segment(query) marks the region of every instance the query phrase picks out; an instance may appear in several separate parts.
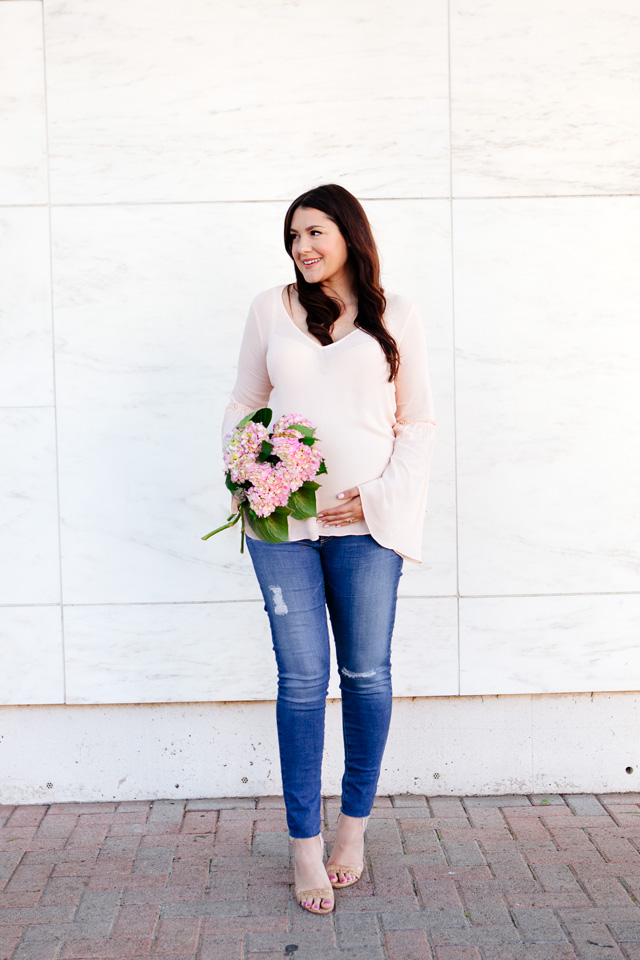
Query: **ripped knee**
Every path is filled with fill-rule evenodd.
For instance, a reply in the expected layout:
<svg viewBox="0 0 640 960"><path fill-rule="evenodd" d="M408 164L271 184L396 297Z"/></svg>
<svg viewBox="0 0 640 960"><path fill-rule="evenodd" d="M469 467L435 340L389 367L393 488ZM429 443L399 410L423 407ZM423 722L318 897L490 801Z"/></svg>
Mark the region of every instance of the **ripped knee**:
<svg viewBox="0 0 640 960"><path fill-rule="evenodd" d="M363 672L353 672L344 667L340 668L340 673L347 678L359 679L360 678L373 678L376 674L376 670L372 670Z"/></svg>
<svg viewBox="0 0 640 960"><path fill-rule="evenodd" d="M284 615L288 614L288 608L286 602L284 601L282 588L279 586L270 586L269 588L272 594L274 609L274 613L277 615Z"/></svg>

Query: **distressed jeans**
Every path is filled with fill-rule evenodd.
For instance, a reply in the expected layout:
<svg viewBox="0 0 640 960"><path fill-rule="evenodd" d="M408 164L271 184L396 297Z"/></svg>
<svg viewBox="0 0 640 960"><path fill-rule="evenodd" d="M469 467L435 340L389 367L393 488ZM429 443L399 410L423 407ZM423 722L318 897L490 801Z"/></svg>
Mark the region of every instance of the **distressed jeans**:
<svg viewBox="0 0 640 960"><path fill-rule="evenodd" d="M330 670L330 644L327 620L328 609L335 643L341 690L345 768L342 783L342 813L352 817L368 817L373 804L390 722L392 698L390 662L391 639L395 618L398 585L402 570L402 558L392 550L381 546L369 535L321 536L317 541L303 540L273 544L250 538L246 540L268 613L278 671L277 724L282 779L289 831L293 838L315 837L321 829L321 771L324 737L325 708Z"/></svg>

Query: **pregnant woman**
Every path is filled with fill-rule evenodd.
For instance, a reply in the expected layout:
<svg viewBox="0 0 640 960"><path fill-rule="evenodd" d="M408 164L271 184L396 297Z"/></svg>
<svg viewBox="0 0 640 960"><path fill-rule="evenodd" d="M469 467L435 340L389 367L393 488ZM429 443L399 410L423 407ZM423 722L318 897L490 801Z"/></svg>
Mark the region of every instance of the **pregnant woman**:
<svg viewBox="0 0 640 960"><path fill-rule="evenodd" d="M383 293L378 256L368 219L359 201L341 186L329 184L308 191L292 203L285 217L284 242L295 269L295 283L269 289L253 299L243 336L236 383L224 415L224 436L246 415L268 405L276 418L289 413L312 421L328 473L318 476L318 519L289 520L289 542L262 542L247 528L247 544L269 618L278 671L277 726L286 815L295 858L295 891L299 905L314 913L329 913L334 907L334 891L358 881L364 867L364 832L374 799L390 722L392 700L390 654L402 560L421 563L421 543L435 426L424 333L415 305L403 297ZM331 621L341 686L345 766L336 838L326 867L321 827L321 768L330 659L327 610Z"/></svg>

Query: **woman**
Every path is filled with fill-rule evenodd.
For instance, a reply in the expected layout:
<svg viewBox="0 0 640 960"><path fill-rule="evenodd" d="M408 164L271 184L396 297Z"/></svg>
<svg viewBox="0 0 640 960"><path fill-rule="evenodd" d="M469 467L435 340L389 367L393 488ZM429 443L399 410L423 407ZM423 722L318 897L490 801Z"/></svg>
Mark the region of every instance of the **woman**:
<svg viewBox="0 0 640 960"><path fill-rule="evenodd" d="M318 518L289 521L289 542L273 544L260 541L248 530L247 544L269 616L278 670L277 728L287 821L295 855L295 890L299 904L313 913L328 913L334 908L333 889L349 886L360 878L364 862L364 830L374 800L391 714L390 646L403 558L420 563L421 537L435 424L422 325L413 303L399 296L385 296L380 283L378 254L366 214L354 196L338 185L323 185L300 196L291 205L285 217L285 246L294 263L296 282L261 293L251 304L241 347L237 380L224 418L224 436L248 413L269 405L275 418L288 413L311 420L328 470L317 493ZM328 608L335 641L342 697L345 768L336 840L325 869L321 831L321 768L329 662Z"/></svg>

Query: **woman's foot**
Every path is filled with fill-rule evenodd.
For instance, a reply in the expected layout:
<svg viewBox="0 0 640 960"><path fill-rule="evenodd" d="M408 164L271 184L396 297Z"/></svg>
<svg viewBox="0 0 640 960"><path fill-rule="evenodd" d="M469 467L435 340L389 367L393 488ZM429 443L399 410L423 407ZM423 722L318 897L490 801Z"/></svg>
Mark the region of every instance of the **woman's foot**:
<svg viewBox="0 0 640 960"><path fill-rule="evenodd" d="M333 892L323 862L324 845L320 834L316 837L292 840L295 860L294 877L296 898L300 906L313 913L324 914L331 912L334 906Z"/></svg>
<svg viewBox="0 0 640 960"><path fill-rule="evenodd" d="M352 885L360 879L364 866L364 832L368 818L353 818L340 813L338 819L336 838L326 870L332 887L340 888Z"/></svg>

